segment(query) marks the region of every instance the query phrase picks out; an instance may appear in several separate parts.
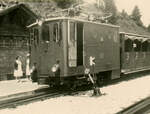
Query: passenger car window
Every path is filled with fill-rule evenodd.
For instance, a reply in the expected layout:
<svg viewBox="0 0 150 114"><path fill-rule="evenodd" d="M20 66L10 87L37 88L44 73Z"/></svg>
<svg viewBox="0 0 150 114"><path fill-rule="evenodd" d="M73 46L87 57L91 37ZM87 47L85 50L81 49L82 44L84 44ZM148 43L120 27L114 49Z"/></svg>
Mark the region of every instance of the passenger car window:
<svg viewBox="0 0 150 114"><path fill-rule="evenodd" d="M147 52L148 50L148 41L143 41L142 44L142 52Z"/></svg>
<svg viewBox="0 0 150 114"><path fill-rule="evenodd" d="M134 42L135 45L136 43L136 47L134 47L134 51L137 52L141 51L141 44L142 44L140 40L139 39L135 39Z"/></svg>
<svg viewBox="0 0 150 114"><path fill-rule="evenodd" d="M131 52L133 48L133 41L131 39L127 39L126 41L125 39L125 52Z"/></svg>

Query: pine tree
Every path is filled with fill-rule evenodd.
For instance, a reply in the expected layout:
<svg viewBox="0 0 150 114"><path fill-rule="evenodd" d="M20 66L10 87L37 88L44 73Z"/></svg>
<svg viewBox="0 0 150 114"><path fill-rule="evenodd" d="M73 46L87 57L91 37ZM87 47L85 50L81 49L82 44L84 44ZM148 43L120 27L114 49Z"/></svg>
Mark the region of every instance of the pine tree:
<svg viewBox="0 0 150 114"><path fill-rule="evenodd" d="M109 22L113 24L115 24L117 20L117 8L115 4L114 0L104 0L105 4L105 10L103 10L107 13L111 13L112 14L111 18L108 19L108 23Z"/></svg>
<svg viewBox="0 0 150 114"><path fill-rule="evenodd" d="M52 0L56 2L59 7L63 8L67 8L71 6L72 4L77 2L77 0Z"/></svg>
<svg viewBox="0 0 150 114"><path fill-rule="evenodd" d="M135 6L132 12L131 17L136 23L138 26L142 26L143 28L143 24L141 20L142 14L141 16L140 9L139 10L138 6Z"/></svg>
<svg viewBox="0 0 150 114"><path fill-rule="evenodd" d="M127 19L129 17L126 11L124 10L122 10L121 15L122 18L126 18Z"/></svg>

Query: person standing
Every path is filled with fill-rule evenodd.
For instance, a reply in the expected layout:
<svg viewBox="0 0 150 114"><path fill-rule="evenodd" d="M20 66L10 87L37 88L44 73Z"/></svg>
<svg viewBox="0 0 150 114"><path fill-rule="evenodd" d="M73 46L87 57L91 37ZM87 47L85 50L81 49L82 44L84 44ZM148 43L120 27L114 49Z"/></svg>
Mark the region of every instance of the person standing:
<svg viewBox="0 0 150 114"><path fill-rule="evenodd" d="M22 63L20 59L22 57L18 56L17 55L14 66L15 67L14 70L14 77L16 78L17 82L18 82L22 81L20 79L23 75L22 67Z"/></svg>
<svg viewBox="0 0 150 114"><path fill-rule="evenodd" d="M30 54L27 54L26 65L26 77L30 80L31 80L31 76L30 67Z"/></svg>

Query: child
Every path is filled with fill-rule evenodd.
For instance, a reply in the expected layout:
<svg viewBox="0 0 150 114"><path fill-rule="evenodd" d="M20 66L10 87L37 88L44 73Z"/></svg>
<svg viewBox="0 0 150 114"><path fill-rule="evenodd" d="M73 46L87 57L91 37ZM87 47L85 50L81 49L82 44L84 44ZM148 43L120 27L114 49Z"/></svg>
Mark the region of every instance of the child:
<svg viewBox="0 0 150 114"><path fill-rule="evenodd" d="M31 70L32 74L31 72L31 78L33 82L37 82L37 77L38 73L37 69L37 65L38 64L34 63L32 69Z"/></svg>

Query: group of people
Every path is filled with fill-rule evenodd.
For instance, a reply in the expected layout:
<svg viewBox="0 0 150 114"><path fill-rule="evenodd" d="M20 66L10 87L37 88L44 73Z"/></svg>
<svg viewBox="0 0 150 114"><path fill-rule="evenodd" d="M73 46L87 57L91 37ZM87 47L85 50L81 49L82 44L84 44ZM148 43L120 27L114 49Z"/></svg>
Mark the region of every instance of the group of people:
<svg viewBox="0 0 150 114"><path fill-rule="evenodd" d="M30 68L30 54L27 54L26 63L26 69L25 74L27 79L28 78L30 80L35 81L34 75L35 75L36 72L37 74L36 63L33 64L32 68ZM23 71L21 59L21 56L17 56L14 64L14 77L16 78L17 82L18 82L22 81L20 80L23 75Z"/></svg>

